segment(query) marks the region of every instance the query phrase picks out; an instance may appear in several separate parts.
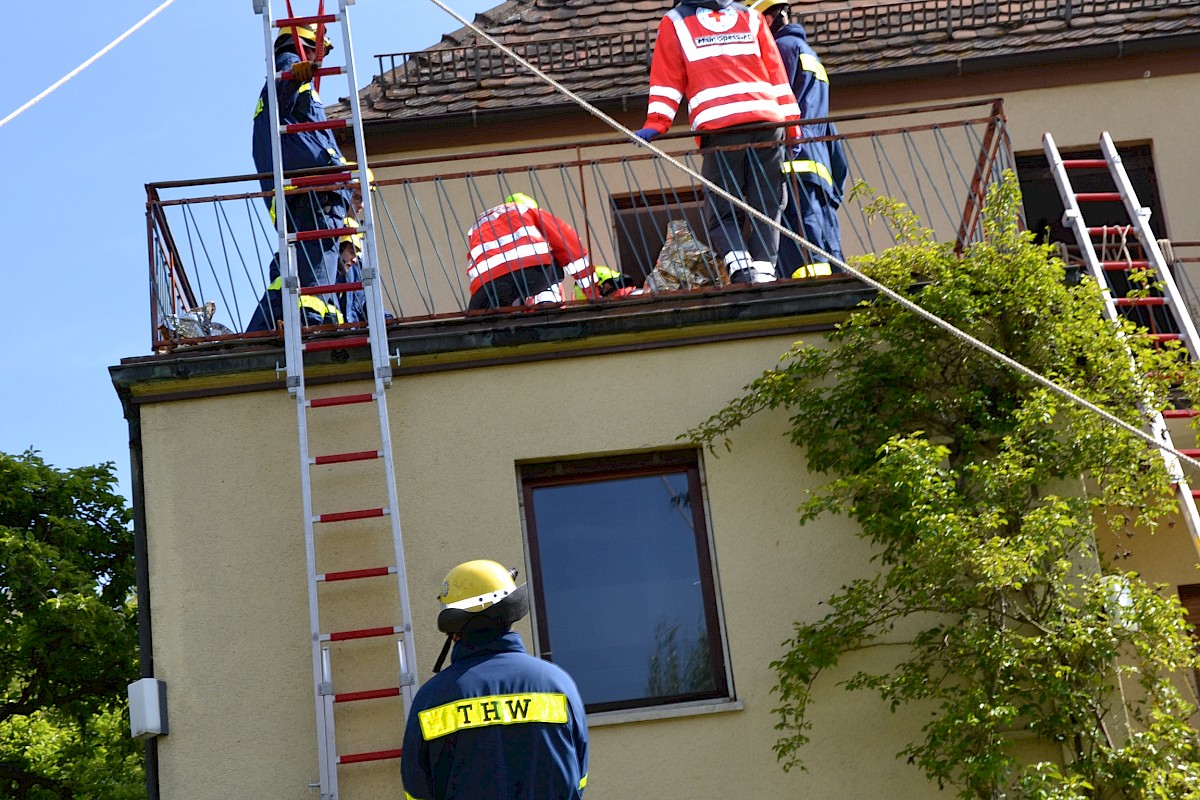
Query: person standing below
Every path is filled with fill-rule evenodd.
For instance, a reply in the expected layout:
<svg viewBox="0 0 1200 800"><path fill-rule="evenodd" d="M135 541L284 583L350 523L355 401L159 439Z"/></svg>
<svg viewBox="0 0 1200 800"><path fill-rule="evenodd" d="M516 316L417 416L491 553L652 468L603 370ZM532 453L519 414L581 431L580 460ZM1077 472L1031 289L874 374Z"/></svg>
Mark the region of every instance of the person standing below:
<svg viewBox="0 0 1200 800"><path fill-rule="evenodd" d="M289 73L275 80L280 125L327 121L325 110L312 82L317 65L316 25L299 25L281 29L275 41L275 73ZM256 170L267 175L259 180L264 191L274 192L272 141L278 137L282 153L283 171L288 171L347 165L346 161L329 129L273 134L267 104L269 96L268 87L264 85L255 111L252 140L252 154ZM344 218L350 215L351 192L349 188L315 192L293 192L286 202L290 232L340 228ZM301 286L324 286L334 283L339 258L337 238L323 238L296 243L298 277ZM247 327L247 331L274 329L277 321L282 319L281 273L278 252L270 268L270 283ZM302 323L309 325L341 322L334 295L300 297ZM276 212L274 194L264 197L274 221ZM332 51L332 44L325 38L324 52Z"/></svg>
<svg viewBox="0 0 1200 800"><path fill-rule="evenodd" d="M783 165L784 174L792 177L788 182L788 200L783 214L784 226L838 259L843 259L840 242L840 226L837 215L848 170L841 139L813 140L838 135L833 122L807 122L829 116L829 82L826 70L810 45L803 25L790 21L790 7L787 0L756 0L749 5L764 15L774 36L804 121L802 125L801 141L791 147L790 157ZM780 246L777 275L786 278L816 277L844 271L814 254L806 259L804 250L792 239L783 236Z"/></svg>
<svg viewBox="0 0 1200 800"><path fill-rule="evenodd" d="M503 203L483 213L468 232L469 261L467 273L470 283L469 310L514 306L563 303L562 282L568 274L588 298L597 299L599 295L590 258L577 233L568 223L547 211L541 210L534 198L522 193L516 193L507 197Z"/></svg>
<svg viewBox="0 0 1200 800"><path fill-rule="evenodd" d="M520 636L509 628L528 613L527 586L514 584L515 572L491 560L474 560L455 566L441 583L438 629L448 634L447 647L453 644L450 667L439 672L447 650L443 649L432 678L418 690L407 719L402 752L401 771L406 800L578 800L586 789L588 770L588 735L583 702L571 677L558 666L526 654Z"/></svg>
<svg viewBox="0 0 1200 800"><path fill-rule="evenodd" d="M636 134L646 142L670 129L681 101L687 99L691 127L701 133L702 176L778 223L784 201L783 151L784 123L797 123L801 116L777 47L761 14L731 0L683 0L660 21L652 62L646 123ZM775 227L752 218L748 243L742 233L744 215L722 198L711 196L706 201L705 222L710 245L724 260L732 283L773 282L780 235ZM798 138L799 128L791 124L786 131L788 138ZM771 123L780 123L780 128L760 129ZM749 125L760 130L742 130Z"/></svg>

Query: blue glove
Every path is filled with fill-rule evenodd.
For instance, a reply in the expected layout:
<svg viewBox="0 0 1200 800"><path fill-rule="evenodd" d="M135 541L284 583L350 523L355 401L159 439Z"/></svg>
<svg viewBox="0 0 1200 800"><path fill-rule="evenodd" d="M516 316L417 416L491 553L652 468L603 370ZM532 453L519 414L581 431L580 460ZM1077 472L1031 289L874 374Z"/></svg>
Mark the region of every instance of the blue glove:
<svg viewBox="0 0 1200 800"><path fill-rule="evenodd" d="M635 131L635 136L644 141L649 142L661 134L655 129L647 127Z"/></svg>

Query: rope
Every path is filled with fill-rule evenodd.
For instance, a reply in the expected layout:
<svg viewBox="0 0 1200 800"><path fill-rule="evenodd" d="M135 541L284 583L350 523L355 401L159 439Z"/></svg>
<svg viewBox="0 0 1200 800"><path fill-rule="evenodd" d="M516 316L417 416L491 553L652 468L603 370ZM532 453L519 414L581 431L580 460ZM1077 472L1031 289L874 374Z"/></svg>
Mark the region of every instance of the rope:
<svg viewBox="0 0 1200 800"><path fill-rule="evenodd" d="M166 0L161 5L108 45L42 92L11 113L0 121L0 128L39 102L114 48L124 40L173 3L176 0Z"/></svg>
<svg viewBox="0 0 1200 800"><path fill-rule="evenodd" d="M577 105L612 128L686 174L709 192L733 204L755 219L770 226L831 264L835 264L902 307L1048 390L1092 413L1156 448L1200 470L1199 461L1158 440L1151 434L1128 423L1068 389L1045 377L932 313L784 227L715 184L652 143L643 141L630 130L562 85L511 49L449 7L441 0L429 0L434 4Z"/></svg>

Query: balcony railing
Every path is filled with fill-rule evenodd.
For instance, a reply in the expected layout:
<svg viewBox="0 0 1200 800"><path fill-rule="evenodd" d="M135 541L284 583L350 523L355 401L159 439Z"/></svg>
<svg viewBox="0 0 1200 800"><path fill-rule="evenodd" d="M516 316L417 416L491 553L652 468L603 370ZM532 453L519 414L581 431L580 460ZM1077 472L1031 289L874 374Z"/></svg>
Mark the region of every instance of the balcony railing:
<svg viewBox="0 0 1200 800"><path fill-rule="evenodd" d="M1200 6L1199 0L912 0L901 2L802 12L801 19L809 30L811 43L822 53L842 44L900 36L953 36L956 32L994 27L1012 28L1058 20L1069 26L1080 20L1110 14L1123 14ZM389 87L423 86L467 80L479 86L485 79L506 77L522 69L486 43L377 55L380 84ZM519 54L549 74L562 77L598 65L642 64L648 74L655 33L653 29L637 32L620 32L512 44Z"/></svg>
<svg viewBox="0 0 1200 800"><path fill-rule="evenodd" d="M468 299L466 232L480 214L513 192L526 192L577 230L596 264L611 266L647 288L637 302L679 292L651 278L663 247L668 224L675 220L702 247L707 241L703 223L704 192L687 173L623 140L608 139L559 146L456 154L437 157L372 161L378 191L372 192L379 266L390 325L464 315ZM148 185L148 225L152 345L157 352L207 341L256 340L276 334L241 334L266 287L277 239L255 175ZM943 241L971 242L980 238L979 214L987 188L1013 162L1001 103L997 100L924 107L836 118L850 168L850 183L860 180L878 192L905 201ZM889 247L893 239L884 224L863 212L871 197L853 194L841 207L842 244L848 258ZM656 141L698 172L701 158L690 135L674 135ZM711 268L692 291L722 293L725 276Z"/></svg>

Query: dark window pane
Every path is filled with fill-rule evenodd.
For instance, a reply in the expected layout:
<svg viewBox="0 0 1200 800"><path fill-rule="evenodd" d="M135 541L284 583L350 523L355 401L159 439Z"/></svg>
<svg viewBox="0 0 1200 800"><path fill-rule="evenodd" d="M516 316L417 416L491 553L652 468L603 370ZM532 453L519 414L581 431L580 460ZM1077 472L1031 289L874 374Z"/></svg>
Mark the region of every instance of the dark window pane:
<svg viewBox="0 0 1200 800"><path fill-rule="evenodd" d="M542 485L526 480L531 514L530 525L537 574L536 590L542 651L573 676L591 710L718 696L725 691L705 533L694 529L701 516L692 508L691 487L700 485L690 470L669 470L655 473L594 478Z"/></svg>

